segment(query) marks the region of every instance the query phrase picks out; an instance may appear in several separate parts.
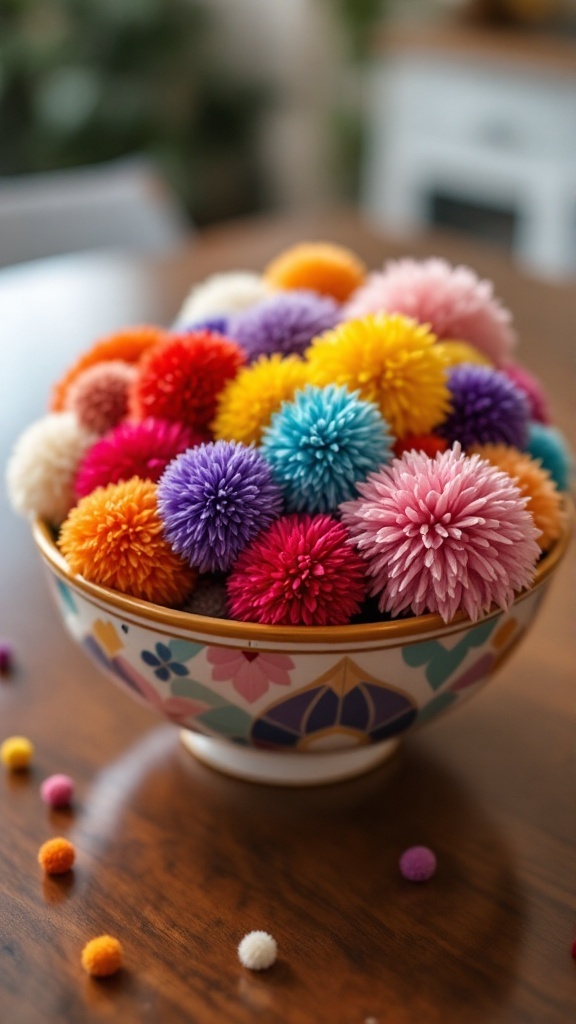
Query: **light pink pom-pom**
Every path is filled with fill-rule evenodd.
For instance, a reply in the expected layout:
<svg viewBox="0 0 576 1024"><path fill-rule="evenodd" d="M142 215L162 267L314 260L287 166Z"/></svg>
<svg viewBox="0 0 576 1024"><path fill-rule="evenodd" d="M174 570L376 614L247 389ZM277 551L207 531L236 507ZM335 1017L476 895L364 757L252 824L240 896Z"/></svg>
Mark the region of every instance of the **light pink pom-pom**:
<svg viewBox="0 0 576 1024"><path fill-rule="evenodd" d="M340 506L343 522L348 528L359 552L368 562L367 574L373 578L371 593L379 596L379 609L396 616L408 610L417 615L437 611L447 623L460 608L474 621L494 604L505 609L512 602L515 593L530 586L539 552L536 529L524 499L510 477L477 456L464 456L457 442L453 448L431 459L421 452L409 451L356 486L361 497Z"/></svg>
<svg viewBox="0 0 576 1024"><path fill-rule="evenodd" d="M121 360L112 360L99 363L89 367L80 374L71 384L66 395L66 408L74 412L82 425L94 433L103 435L116 426L127 415L128 405L128 389L136 374L135 367Z"/></svg>
<svg viewBox="0 0 576 1024"><path fill-rule="evenodd" d="M511 313L495 298L491 281L479 279L473 270L465 266L453 266L443 259L433 258L421 261L406 258L388 262L382 272L372 273L364 284L354 293L345 309L345 319L357 319L376 312L402 313L428 325L439 340L446 339L465 341L474 346L496 364L500 365L507 360L515 344L515 336L511 326Z"/></svg>

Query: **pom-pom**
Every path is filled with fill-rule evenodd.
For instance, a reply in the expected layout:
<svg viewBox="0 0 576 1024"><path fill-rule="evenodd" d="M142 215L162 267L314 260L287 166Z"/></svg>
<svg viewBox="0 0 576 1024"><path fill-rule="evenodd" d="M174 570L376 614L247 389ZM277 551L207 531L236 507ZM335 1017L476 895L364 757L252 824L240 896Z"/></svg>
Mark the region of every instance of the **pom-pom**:
<svg viewBox="0 0 576 1024"><path fill-rule="evenodd" d="M167 339L170 335L164 328L147 325L126 328L99 340L78 359L55 386L52 395L51 408L53 412L63 410L68 389L74 380L86 369L101 362L118 361L136 363L147 349Z"/></svg>
<svg viewBox="0 0 576 1024"><path fill-rule="evenodd" d="M80 574L88 581L112 588L125 594L162 605L181 605L193 587L197 575L171 548L163 536L163 527L156 508L157 485L150 481L134 477L128 481L99 488L81 500L72 510L61 528L58 544L72 572Z"/></svg>
<svg viewBox="0 0 576 1024"><path fill-rule="evenodd" d="M44 803L53 808L69 807L74 794L74 781L70 776L63 774L55 774L46 778L42 783L40 789L41 798Z"/></svg>
<svg viewBox="0 0 576 1024"><path fill-rule="evenodd" d="M360 400L357 393L349 393L345 387L329 385L323 388L309 386L296 394L293 402L283 404L281 411L273 415L271 426L266 429L262 444L263 453L272 467L274 478L281 488L288 512L334 512L340 503L356 495L355 484L392 457L391 440L387 424L374 403Z"/></svg>
<svg viewBox="0 0 576 1024"><path fill-rule="evenodd" d="M217 398L228 380L233 379L245 360L245 355L236 343L218 334L206 330L174 336L165 344L154 349L141 361L130 396L130 410L135 419L143 419L149 416L181 422L200 430L206 429L215 414Z"/></svg>
<svg viewBox="0 0 576 1024"><path fill-rule="evenodd" d="M5 767L12 771L19 771L28 768L34 755L34 747L30 740L22 736L12 736L3 741L0 747L0 758Z"/></svg>
<svg viewBox="0 0 576 1024"><path fill-rule="evenodd" d="M361 497L341 506L342 517L367 563L367 572L373 579L371 593L380 595L379 608L396 616L409 609L416 615L438 612L447 623L462 608L474 621L494 604L505 609L510 604L516 592L530 586L540 550L536 541L537 531L520 492L507 475L477 456L464 456L457 444L432 460L422 453L408 452L358 486Z"/></svg>
<svg viewBox="0 0 576 1024"><path fill-rule="evenodd" d="M458 365L462 363L471 363L477 365L493 366L492 362L485 355L472 345L466 342L454 340L446 340L437 343L437 348L441 353L444 359L445 365L449 367Z"/></svg>
<svg viewBox="0 0 576 1024"><path fill-rule="evenodd" d="M150 417L140 422L124 422L105 437L96 442L86 453L80 464L75 482L76 495L82 497L101 487L127 480L135 476L157 482L170 461L183 451L204 441L205 436L192 428L176 422L155 419Z"/></svg>
<svg viewBox="0 0 576 1024"><path fill-rule="evenodd" d="M247 367L243 367L235 378L226 384L218 399L216 416L211 425L216 439L240 441L245 444L260 443L263 430L269 423L273 413L281 407L283 401L291 400L295 392L305 384L308 374L308 365L296 356L281 357L278 353L267 357L263 356Z"/></svg>
<svg viewBox="0 0 576 1024"><path fill-rule="evenodd" d="M164 534L175 551L201 572L227 571L246 544L280 514L282 503L280 488L273 482L271 469L259 451L235 442L218 441L191 449L177 457L167 468L158 485L158 508L164 524Z"/></svg>
<svg viewBox="0 0 576 1024"><path fill-rule="evenodd" d="M402 259L388 262L382 272L371 274L363 287L353 295L345 313L348 318L357 318L376 312L401 313L429 326L439 339L456 339L468 342L486 355L493 363L500 364L506 361L515 343L515 337L511 327L511 314L494 296L492 283L478 278L473 270L465 266L452 266L443 259L432 258L425 260Z"/></svg>
<svg viewBox="0 0 576 1024"><path fill-rule="evenodd" d="M88 430L101 436L114 427L126 416L128 408L128 390L135 373L133 365L119 360L97 363L81 372L68 388L65 398L65 408L75 413L79 422Z"/></svg>
<svg viewBox="0 0 576 1024"><path fill-rule="evenodd" d="M340 302L344 302L354 290L358 288L365 278L366 270L364 263L349 249L335 244L323 242L305 242L292 247L283 252L272 261L265 270L265 279L274 287L287 290L306 289L330 296Z"/></svg>
<svg viewBox="0 0 576 1024"><path fill-rule="evenodd" d="M530 419L545 424L550 424L551 420L548 400L541 382L536 377L523 367L517 364L509 364L502 369L506 375L526 397L528 402Z"/></svg>
<svg viewBox="0 0 576 1024"><path fill-rule="evenodd" d="M449 395L446 379L447 375L443 360L434 343L436 339L427 328L403 316L376 315L345 323L315 340L307 351L311 382L320 385L334 383L359 391L361 398L376 403L397 438L409 433L423 434L430 432L445 416L449 409Z"/></svg>
<svg viewBox="0 0 576 1024"><path fill-rule="evenodd" d="M50 414L31 424L19 438L7 465L6 474L7 489L13 509L21 515L40 516L53 525L60 525L75 501L74 482L79 463L96 438L81 425L72 412Z"/></svg>
<svg viewBox="0 0 576 1024"><path fill-rule="evenodd" d="M230 316L219 316L215 315L206 317L188 324L183 325L180 329L180 332L192 332L205 329L218 334L227 335L229 326Z"/></svg>
<svg viewBox="0 0 576 1024"><path fill-rule="evenodd" d="M259 534L241 553L226 582L232 618L244 621L275 625L291 625L322 626L347 624L359 611L366 592L363 561L350 546L348 533L342 524L326 515L290 515L281 518Z"/></svg>
<svg viewBox="0 0 576 1024"><path fill-rule="evenodd" d="M543 551L547 551L553 542L561 536L563 519L561 497L548 471L528 455L506 445L484 445L474 449L480 456L513 478L522 495L527 499L526 509L531 513L536 527L541 532L537 543Z"/></svg>
<svg viewBox="0 0 576 1024"><path fill-rule="evenodd" d="M561 491L569 490L573 471L573 460L566 439L559 429L555 427L541 424L537 422L530 422L528 430L528 439L525 448L532 458L539 461L544 468L549 472L557 487Z"/></svg>
<svg viewBox="0 0 576 1024"><path fill-rule="evenodd" d="M437 860L433 851L429 848L425 846L414 846L404 851L399 860L399 866L402 876L409 881L418 882L428 881L435 874L437 866Z"/></svg>
<svg viewBox="0 0 576 1024"><path fill-rule="evenodd" d="M38 852L38 862L45 872L50 875L59 875L67 873L73 866L75 859L75 847L70 841L62 837L56 837L45 842L40 848Z"/></svg>
<svg viewBox="0 0 576 1024"><path fill-rule="evenodd" d="M193 287L185 299L176 319L176 329L180 330L191 324L207 320L211 317L237 313L260 302L270 294L272 288L259 274L241 271L216 273Z"/></svg>
<svg viewBox="0 0 576 1024"><path fill-rule="evenodd" d="M526 398L504 374L491 368L466 364L461 364L450 371L449 382L452 410L443 424L438 427L438 432L452 442L458 440L465 449L480 444L501 443L522 449L527 441L528 419L528 404Z"/></svg>
<svg viewBox="0 0 576 1024"><path fill-rule="evenodd" d="M86 972L95 977L107 977L116 973L122 967L123 951L120 942L111 935L101 935L91 940L84 946L81 956L81 963Z"/></svg>
<svg viewBox="0 0 576 1024"><path fill-rule="evenodd" d="M193 614L217 618L227 618L227 598L225 584L209 576L201 576L198 580L196 587L182 609Z"/></svg>
<svg viewBox="0 0 576 1024"><path fill-rule="evenodd" d="M8 677L12 672L13 668L14 656L12 644L5 640L0 640L0 677Z"/></svg>
<svg viewBox="0 0 576 1024"><path fill-rule="evenodd" d="M238 947L238 957L243 966L251 970L265 970L273 965L277 957L277 944L275 939L265 931L256 930L245 935Z"/></svg>
<svg viewBox="0 0 576 1024"><path fill-rule="evenodd" d="M449 445L446 439L434 434L427 435L405 435L403 438L396 440L393 446L394 453L398 458L406 451L414 450L423 452L431 458L434 458L436 454L445 451Z"/></svg>
<svg viewBox="0 0 576 1024"><path fill-rule="evenodd" d="M280 292L234 318L230 327L230 334L245 350L249 360L276 352L286 355L291 354L301 355L314 337L334 327L339 319L339 306L332 298L309 291L301 290L290 292Z"/></svg>

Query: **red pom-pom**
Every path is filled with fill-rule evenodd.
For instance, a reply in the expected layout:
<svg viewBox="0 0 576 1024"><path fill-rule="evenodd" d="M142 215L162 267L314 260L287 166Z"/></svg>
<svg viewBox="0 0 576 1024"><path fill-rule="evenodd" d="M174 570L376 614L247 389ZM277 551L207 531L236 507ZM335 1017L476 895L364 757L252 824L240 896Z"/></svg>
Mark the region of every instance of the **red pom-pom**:
<svg viewBox="0 0 576 1024"><path fill-rule="evenodd" d="M438 452L444 452L447 448L448 442L443 438L433 434L427 435L406 435L400 439L396 440L393 446L395 454L399 459L405 451L413 450L422 451L427 455L433 459Z"/></svg>
<svg viewBox="0 0 576 1024"><path fill-rule="evenodd" d="M99 487L137 477L157 482L167 466L178 454L205 441L204 435L183 424L150 417L138 423L128 422L122 423L90 448L82 460L75 481L75 492L80 497L84 497Z"/></svg>
<svg viewBox="0 0 576 1024"><path fill-rule="evenodd" d="M321 514L315 516L294 514L280 518L263 531L241 552L227 581L227 589L232 618L241 620L277 625L291 625L322 626L347 624L358 611L366 593L365 564L348 542L349 534L344 526L327 515Z"/></svg>
<svg viewBox="0 0 576 1024"><path fill-rule="evenodd" d="M154 348L142 360L130 396L130 410L135 419L142 419L149 416L182 422L198 429L206 429L215 415L217 398L228 380L233 379L247 358L239 345L221 335L204 329L186 334L172 336L169 341Z"/></svg>

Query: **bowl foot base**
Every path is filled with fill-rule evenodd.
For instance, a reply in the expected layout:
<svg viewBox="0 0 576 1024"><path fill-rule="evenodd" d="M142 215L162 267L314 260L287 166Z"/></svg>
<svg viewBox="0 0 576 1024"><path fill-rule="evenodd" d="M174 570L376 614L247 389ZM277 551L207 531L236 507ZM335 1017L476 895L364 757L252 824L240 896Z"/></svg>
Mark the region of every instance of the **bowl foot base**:
<svg viewBox="0 0 576 1024"><path fill-rule="evenodd" d="M355 777L376 768L393 754L399 745L399 739L392 739L373 745L321 753L276 752L245 747L182 729L181 740L185 748L199 760L210 767L239 779L271 785L296 786L310 786L334 783Z"/></svg>

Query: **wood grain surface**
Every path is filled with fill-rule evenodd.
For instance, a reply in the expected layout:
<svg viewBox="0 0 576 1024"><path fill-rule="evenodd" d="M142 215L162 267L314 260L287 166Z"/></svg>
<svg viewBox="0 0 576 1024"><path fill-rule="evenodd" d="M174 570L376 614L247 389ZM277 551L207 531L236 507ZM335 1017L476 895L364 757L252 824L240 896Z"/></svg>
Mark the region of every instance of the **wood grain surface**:
<svg viewBox="0 0 576 1024"><path fill-rule="evenodd" d="M37 750L30 772L0 776L0 1021L4 1024L90 1024L94 1022L324 1024L569 1024L576 1012L576 965L569 952L576 930L574 801L575 673L573 546L533 631L496 679L468 704L405 740L392 763L360 779L324 788L279 791L222 777L196 762L180 747L177 730L134 703L99 673L65 634L47 589L27 524L10 512L1 486L0 634L15 646L15 672L0 681L1 738L17 733L31 737ZM547 384L559 423L574 441L575 291L520 277L498 253L446 236L431 236L409 244L383 239L363 225L353 212L298 219L256 221L212 229L190 248L159 262L104 254L67 257L0 271L1 466L19 432L45 410L50 384L98 336L116 327L149 320L169 324L191 283L218 269L260 268L286 244L306 238L326 238L350 244L375 268L390 255L440 253L494 279L498 294L513 310L521 341L519 356ZM83 944L102 931L116 935L124 945L126 966L117 977L99 983L87 977L79 964ZM260 927L273 933L279 945L279 961L268 973L249 973L237 962L236 945L247 931ZM71 876L45 880L35 860L40 842L61 833L77 844L77 864ZM399 853L414 843L426 843L438 853L438 873L427 885L414 886L399 877ZM50 773L63 771L75 777L78 793L73 810L50 812L40 803L39 784Z"/></svg>

